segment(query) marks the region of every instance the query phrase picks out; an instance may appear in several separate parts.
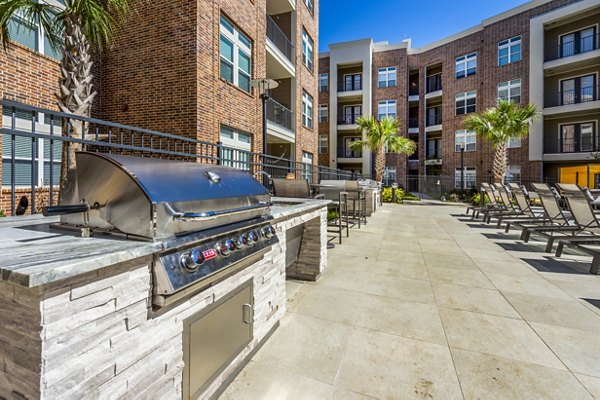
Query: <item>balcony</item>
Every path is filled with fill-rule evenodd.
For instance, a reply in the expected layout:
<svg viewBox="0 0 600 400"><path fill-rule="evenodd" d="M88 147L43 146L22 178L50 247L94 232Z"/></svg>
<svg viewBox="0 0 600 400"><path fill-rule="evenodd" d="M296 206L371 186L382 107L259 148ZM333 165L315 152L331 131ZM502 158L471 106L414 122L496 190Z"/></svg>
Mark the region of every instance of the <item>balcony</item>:
<svg viewBox="0 0 600 400"><path fill-rule="evenodd" d="M442 74L440 73L434 75L428 76L426 80L426 98L436 97L442 95Z"/></svg>
<svg viewBox="0 0 600 400"><path fill-rule="evenodd" d="M338 147L337 152L337 156L338 158L349 159L358 159L362 158L362 151L355 151L345 147Z"/></svg>
<svg viewBox="0 0 600 400"><path fill-rule="evenodd" d="M428 108L426 114L426 131L433 131L442 129L442 106Z"/></svg>
<svg viewBox="0 0 600 400"><path fill-rule="evenodd" d="M294 113L289 109L270 97L267 101L266 111L268 124L269 133L282 139L293 142L295 139Z"/></svg>
<svg viewBox="0 0 600 400"><path fill-rule="evenodd" d="M418 133L419 131L419 118L417 117L413 117L408 119L408 133Z"/></svg>
<svg viewBox="0 0 600 400"><path fill-rule="evenodd" d="M546 94L544 101L544 115L562 114L566 113L575 114L579 112L584 112L600 108L600 86L596 86L594 87L588 87L551 93Z"/></svg>
<svg viewBox="0 0 600 400"><path fill-rule="evenodd" d="M338 117L337 126L338 124L338 130L342 129L347 130L354 130L358 129L357 120L361 115L357 114L346 114L348 115L343 115Z"/></svg>
<svg viewBox="0 0 600 400"><path fill-rule="evenodd" d="M267 56L267 73L270 78L277 79L291 77L295 77L295 49L293 44L282 30L270 15L266 15L266 34L267 38L266 42Z"/></svg>
<svg viewBox="0 0 600 400"><path fill-rule="evenodd" d="M337 87L337 91L340 92L346 92L361 91L362 89L362 79L356 79L358 80L346 81L339 81Z"/></svg>
<svg viewBox="0 0 600 400"><path fill-rule="evenodd" d="M545 48L544 61L546 62L575 56L581 54L587 53L599 49L600 43L600 33L592 36L583 37L578 40L567 41L557 45L549 46Z"/></svg>

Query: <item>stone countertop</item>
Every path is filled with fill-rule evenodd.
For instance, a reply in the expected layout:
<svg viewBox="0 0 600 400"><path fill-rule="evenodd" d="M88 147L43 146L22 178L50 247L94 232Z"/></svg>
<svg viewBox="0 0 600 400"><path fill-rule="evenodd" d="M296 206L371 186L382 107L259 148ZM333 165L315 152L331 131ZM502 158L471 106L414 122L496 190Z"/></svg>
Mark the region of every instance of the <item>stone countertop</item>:
<svg viewBox="0 0 600 400"><path fill-rule="evenodd" d="M82 238L77 231L62 230L51 228L51 224L58 222L58 217L46 218L40 215L0 218L0 279L27 287L36 287L98 270L116 264L155 253L162 249L162 243L133 240L126 240L120 236L97 234L90 238ZM286 198L274 198L271 213L276 220L284 219L290 216L308 212L326 206L330 201Z"/></svg>

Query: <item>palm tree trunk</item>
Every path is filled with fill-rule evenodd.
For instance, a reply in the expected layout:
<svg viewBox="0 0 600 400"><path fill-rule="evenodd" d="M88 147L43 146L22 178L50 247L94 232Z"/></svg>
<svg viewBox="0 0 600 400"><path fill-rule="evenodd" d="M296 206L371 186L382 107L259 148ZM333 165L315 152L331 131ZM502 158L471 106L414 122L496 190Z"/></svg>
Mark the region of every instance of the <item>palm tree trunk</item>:
<svg viewBox="0 0 600 400"><path fill-rule="evenodd" d="M497 183L504 184L504 177L506 173L507 162L507 158L506 143L501 143L496 146L494 156L493 167L494 181Z"/></svg>
<svg viewBox="0 0 600 400"><path fill-rule="evenodd" d="M375 179L377 182L381 182L384 174L385 167L385 163L386 159L384 150L383 146L381 146L375 149Z"/></svg>
<svg viewBox="0 0 600 400"><path fill-rule="evenodd" d="M93 89L91 69L93 64L89 52L89 44L82 31L80 20L75 16L67 15L65 19L65 40L60 69L61 76L60 81L60 90L56 94L59 108L63 112L85 117L90 115L92 102L97 93ZM82 145L73 142L67 147L67 142L63 142L61 166L61 186L65 182L68 172L75 168L75 151L80 150ZM71 120L67 121L63 120L63 136L69 136L80 140L87 129L87 124L81 121Z"/></svg>

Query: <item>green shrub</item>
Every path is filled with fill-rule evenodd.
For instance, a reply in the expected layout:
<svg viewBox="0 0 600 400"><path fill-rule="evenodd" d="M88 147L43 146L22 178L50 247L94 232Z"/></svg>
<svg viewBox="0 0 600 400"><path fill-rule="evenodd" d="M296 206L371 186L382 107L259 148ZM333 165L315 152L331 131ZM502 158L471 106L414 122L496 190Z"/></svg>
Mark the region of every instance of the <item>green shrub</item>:
<svg viewBox="0 0 600 400"><path fill-rule="evenodd" d="M328 210L327 215L327 221L331 221L336 219L337 217L338 219L339 214L337 211L333 210Z"/></svg>
<svg viewBox="0 0 600 400"><path fill-rule="evenodd" d="M400 203L405 200L419 200L418 197L406 192L401 188L396 188L396 203ZM392 187L385 187L382 189L381 196L382 202L387 203L392 203Z"/></svg>
<svg viewBox="0 0 600 400"><path fill-rule="evenodd" d="M5 217L6 217L5 211L4 210L0 210L0 218Z"/></svg>
<svg viewBox="0 0 600 400"><path fill-rule="evenodd" d="M473 195L470 200L473 205L479 205L481 201L480 193L477 193ZM484 198L485 204L489 204L490 203L489 199L487 195L485 195L485 200Z"/></svg>

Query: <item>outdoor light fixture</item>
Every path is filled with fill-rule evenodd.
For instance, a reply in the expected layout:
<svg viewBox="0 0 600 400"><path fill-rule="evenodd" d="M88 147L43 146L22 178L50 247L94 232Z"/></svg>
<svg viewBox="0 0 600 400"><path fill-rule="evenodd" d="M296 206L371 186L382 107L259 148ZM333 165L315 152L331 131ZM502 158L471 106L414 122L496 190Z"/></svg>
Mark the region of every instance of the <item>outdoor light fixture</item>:
<svg viewBox="0 0 600 400"><path fill-rule="evenodd" d="M263 127L262 125L263 133L263 154L267 155L267 112L266 108L267 106L267 102L270 97L270 90L276 88L279 84L274 80L266 78L260 79L254 79L250 81L250 86L257 89L260 95L262 102L263 107L262 111Z"/></svg>

